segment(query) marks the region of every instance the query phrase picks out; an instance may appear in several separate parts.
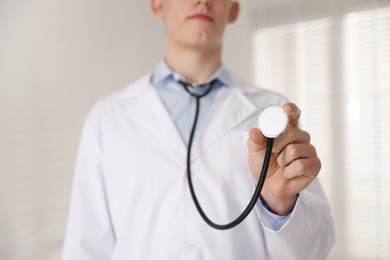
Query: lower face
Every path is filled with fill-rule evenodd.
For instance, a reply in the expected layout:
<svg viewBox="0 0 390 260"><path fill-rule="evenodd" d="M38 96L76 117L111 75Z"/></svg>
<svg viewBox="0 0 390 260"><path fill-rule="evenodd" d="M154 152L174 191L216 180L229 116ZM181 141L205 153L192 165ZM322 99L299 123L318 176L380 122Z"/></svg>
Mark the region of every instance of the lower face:
<svg viewBox="0 0 390 260"><path fill-rule="evenodd" d="M183 47L196 48L216 48L221 46L224 31L228 18L228 14L230 10L230 1L225 0L213 1L213 9L204 12L202 9L197 9L191 6L190 1L176 1L174 0L170 2L178 2L180 4L168 6L166 16L166 31L168 40L175 44Z"/></svg>

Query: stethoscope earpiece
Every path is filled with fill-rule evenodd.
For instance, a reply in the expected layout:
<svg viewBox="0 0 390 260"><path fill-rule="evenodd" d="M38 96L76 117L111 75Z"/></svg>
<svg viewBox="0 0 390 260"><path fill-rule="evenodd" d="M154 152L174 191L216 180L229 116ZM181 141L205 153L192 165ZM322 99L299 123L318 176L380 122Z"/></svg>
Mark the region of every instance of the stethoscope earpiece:
<svg viewBox="0 0 390 260"><path fill-rule="evenodd" d="M257 123L257 127L264 136L270 138L275 138L281 135L287 128L289 123L289 119L287 115L284 111L283 108L277 105L272 105L265 108L258 116Z"/></svg>

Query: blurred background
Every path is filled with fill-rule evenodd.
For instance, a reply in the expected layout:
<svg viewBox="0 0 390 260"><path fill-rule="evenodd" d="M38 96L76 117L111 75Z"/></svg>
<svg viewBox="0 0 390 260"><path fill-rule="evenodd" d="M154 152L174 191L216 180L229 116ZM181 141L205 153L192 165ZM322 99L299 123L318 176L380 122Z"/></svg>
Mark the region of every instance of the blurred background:
<svg viewBox="0 0 390 260"><path fill-rule="evenodd" d="M60 258L67 215L74 164L82 123L93 103L108 93L123 87L153 69L164 54L163 25L150 13L148 0L28 0L0 0L0 259L9 260L35 259L48 260ZM310 132L324 165L320 176L335 218L337 241L329 259L390 259L390 30L390 0L241 0L241 15L238 22L228 28L224 51L224 64L241 77L264 87L282 92L302 108L302 127Z"/></svg>

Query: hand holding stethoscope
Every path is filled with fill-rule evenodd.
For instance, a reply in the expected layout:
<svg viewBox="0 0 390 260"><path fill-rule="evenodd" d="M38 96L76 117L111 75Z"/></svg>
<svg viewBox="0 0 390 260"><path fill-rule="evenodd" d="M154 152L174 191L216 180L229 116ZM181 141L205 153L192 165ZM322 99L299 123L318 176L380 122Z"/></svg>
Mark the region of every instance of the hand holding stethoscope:
<svg viewBox="0 0 390 260"><path fill-rule="evenodd" d="M307 187L310 183L317 175L321 165L316 153L315 149L310 143L310 138L308 134L298 128L298 123L300 115L300 111L298 107L292 103L286 104L282 107L275 105L268 106L259 114L257 125L260 132L256 129L251 129L248 144L250 169L257 181L256 188L251 199L241 214L229 223L223 224L216 223L207 216L197 198L191 175L191 150L199 113L200 103L201 99L207 95L219 81L217 79L205 84L191 84L180 79L176 81L196 100L196 109L195 116L189 140L187 152L187 176L190 192L197 210L205 222L212 227L218 229L223 230L233 228L242 222L250 213L256 204L260 194L266 202L270 210L277 214L282 215L288 214L292 209L300 191ZM196 93L191 90L200 87L202 88L204 92ZM276 144L274 148L274 140L276 140Z"/></svg>
<svg viewBox="0 0 390 260"><path fill-rule="evenodd" d="M280 136L274 139L274 143L266 180L261 193L270 210L279 215L286 215L290 213L295 204L298 194L310 184L318 174L321 167L321 163L317 155L315 147L310 144L310 135L306 132L298 128L298 123L300 116L300 110L294 103L286 103L283 108L289 119L289 124L286 131ZM267 139L257 128L252 128L249 133L248 148L249 155L248 156L249 165L253 176L258 180L261 169L262 162L266 151Z"/></svg>

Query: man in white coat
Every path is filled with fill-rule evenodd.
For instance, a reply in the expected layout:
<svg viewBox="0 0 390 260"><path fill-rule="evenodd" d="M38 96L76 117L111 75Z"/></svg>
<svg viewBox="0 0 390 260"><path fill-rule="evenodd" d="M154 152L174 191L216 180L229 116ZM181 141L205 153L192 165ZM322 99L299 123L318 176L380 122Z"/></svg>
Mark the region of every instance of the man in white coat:
<svg viewBox="0 0 390 260"><path fill-rule="evenodd" d="M97 103L86 119L80 144L73 187L69 217L62 259L85 260L116 259L195 259L218 260L290 259L309 260L326 258L334 242L334 230L329 208L317 179L321 164L315 149L310 143L309 134L298 128L300 109L276 93L257 88L239 80L223 67L221 62L222 42L225 26L235 21L239 12L239 2L231 0L151 0L152 12L164 21L166 36L166 55L154 71L127 87L110 95ZM213 82L213 88L201 101L198 124L193 141L191 160L192 181L201 206L210 219L218 223L226 223L237 217L245 207L251 196L259 176L266 148L266 139L255 127L257 114L268 105L277 104L282 105L290 120L287 131L275 140L267 179L255 209L240 225L228 230L216 230L205 223L194 206L187 183L186 155L196 106L194 98L179 84L178 80L199 84ZM188 91L203 91L201 86Z"/></svg>

